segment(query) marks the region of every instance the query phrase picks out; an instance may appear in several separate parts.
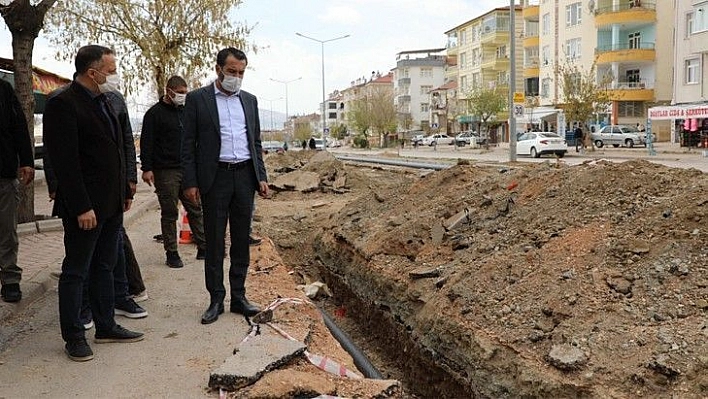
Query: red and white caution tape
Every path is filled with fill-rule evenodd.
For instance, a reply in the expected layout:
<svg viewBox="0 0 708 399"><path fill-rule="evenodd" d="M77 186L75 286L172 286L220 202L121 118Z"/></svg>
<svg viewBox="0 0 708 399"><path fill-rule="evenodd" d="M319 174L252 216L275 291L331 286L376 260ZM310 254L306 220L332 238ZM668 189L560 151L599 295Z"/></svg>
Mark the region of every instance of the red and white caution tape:
<svg viewBox="0 0 708 399"><path fill-rule="evenodd" d="M355 379L362 379L363 377L357 373L347 368L335 360L329 357L313 354L306 350L304 353L310 362L317 367L327 372L337 376ZM274 310L281 305L287 303L313 305L308 301L297 298L279 298L267 306L263 311L270 310ZM272 323L268 322L266 324L282 336L287 339L298 342L298 341L283 330ZM244 343L251 338L260 333L258 324L253 324L247 336L241 341L240 345Z"/></svg>

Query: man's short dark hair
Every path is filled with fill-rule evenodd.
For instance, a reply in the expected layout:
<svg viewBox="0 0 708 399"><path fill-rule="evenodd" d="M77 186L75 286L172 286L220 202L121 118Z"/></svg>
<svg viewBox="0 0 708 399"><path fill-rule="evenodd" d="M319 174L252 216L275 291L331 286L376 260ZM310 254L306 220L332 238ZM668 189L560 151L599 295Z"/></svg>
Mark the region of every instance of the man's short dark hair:
<svg viewBox="0 0 708 399"><path fill-rule="evenodd" d="M223 49L218 52L217 57L217 63L220 67L224 66L228 57L231 56L235 57L237 60L248 62L246 54L242 51L233 47L229 47Z"/></svg>
<svg viewBox="0 0 708 399"><path fill-rule="evenodd" d="M173 89L181 87L187 87L187 84L185 80L180 76L175 75L169 78L166 84L167 89L168 88Z"/></svg>
<svg viewBox="0 0 708 399"><path fill-rule="evenodd" d="M75 58L75 68L77 74L84 74L88 69L93 68L101 61L104 55L110 55L115 53L112 49L98 45L88 45L82 47L79 49Z"/></svg>

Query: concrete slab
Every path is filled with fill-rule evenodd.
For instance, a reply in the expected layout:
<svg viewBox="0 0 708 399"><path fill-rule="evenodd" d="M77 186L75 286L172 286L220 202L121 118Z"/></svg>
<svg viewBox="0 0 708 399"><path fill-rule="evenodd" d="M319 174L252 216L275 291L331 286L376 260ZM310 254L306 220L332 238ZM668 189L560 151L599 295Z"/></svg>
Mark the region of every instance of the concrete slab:
<svg viewBox="0 0 708 399"><path fill-rule="evenodd" d="M305 192L303 193L314 191L319 188L320 178L317 173L298 170L284 175L278 176L272 184L273 188L284 191L287 190Z"/></svg>
<svg viewBox="0 0 708 399"><path fill-rule="evenodd" d="M17 228L17 232L18 236L23 236L29 234L33 234L37 232L37 226L35 222L26 222L28 223L24 223L18 224Z"/></svg>
<svg viewBox="0 0 708 399"><path fill-rule="evenodd" d="M234 391L254 383L266 373L288 363L292 360L302 355L307 348L304 344L277 336L265 335L257 335L239 347L239 351L229 358L218 368L210 373L209 387L213 389L221 388L230 391Z"/></svg>
<svg viewBox="0 0 708 399"><path fill-rule="evenodd" d="M63 227L62 220L57 218L47 219L36 222L37 226L38 232L42 233L54 231L63 231Z"/></svg>

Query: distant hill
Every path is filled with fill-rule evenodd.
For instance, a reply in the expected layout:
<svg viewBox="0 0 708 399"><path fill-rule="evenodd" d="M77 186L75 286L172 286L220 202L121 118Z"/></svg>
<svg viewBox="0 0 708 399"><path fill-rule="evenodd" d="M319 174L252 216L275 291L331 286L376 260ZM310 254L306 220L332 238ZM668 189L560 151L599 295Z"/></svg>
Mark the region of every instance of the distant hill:
<svg viewBox="0 0 708 399"><path fill-rule="evenodd" d="M259 115L261 127L262 130L279 130L283 129L284 124L286 119L286 114L275 111L272 112L272 129L271 128L271 111L268 109L263 109L259 108Z"/></svg>

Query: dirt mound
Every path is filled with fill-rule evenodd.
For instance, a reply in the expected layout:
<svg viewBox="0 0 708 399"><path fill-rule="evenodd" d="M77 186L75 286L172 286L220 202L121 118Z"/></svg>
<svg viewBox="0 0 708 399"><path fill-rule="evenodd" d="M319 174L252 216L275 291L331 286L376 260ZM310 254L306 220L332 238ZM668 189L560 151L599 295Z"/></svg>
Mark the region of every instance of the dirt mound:
<svg viewBox="0 0 708 399"><path fill-rule="evenodd" d="M470 390L489 397L599 397L658 396L705 397L708 392L708 320L708 245L708 178L700 171L673 169L638 160L618 164L601 161L570 167L557 163L491 168L463 165L427 175L410 185L399 179L388 189L367 190L331 218L320 220L324 228L316 245L329 272L343 278L354 295L378 311L389 314L392 325L404 332L419 350Z"/></svg>

